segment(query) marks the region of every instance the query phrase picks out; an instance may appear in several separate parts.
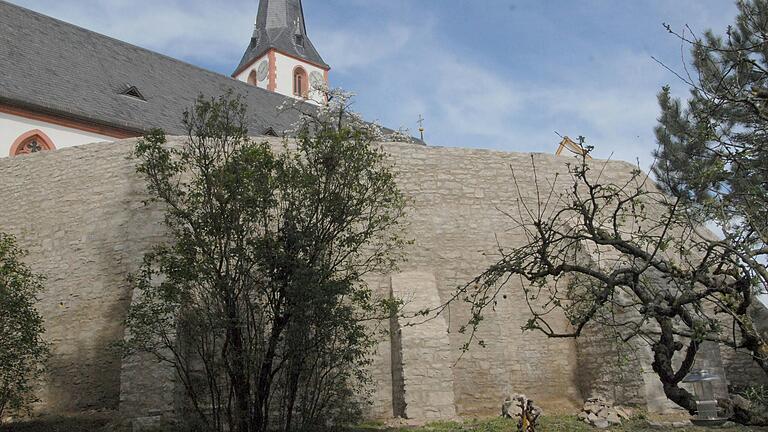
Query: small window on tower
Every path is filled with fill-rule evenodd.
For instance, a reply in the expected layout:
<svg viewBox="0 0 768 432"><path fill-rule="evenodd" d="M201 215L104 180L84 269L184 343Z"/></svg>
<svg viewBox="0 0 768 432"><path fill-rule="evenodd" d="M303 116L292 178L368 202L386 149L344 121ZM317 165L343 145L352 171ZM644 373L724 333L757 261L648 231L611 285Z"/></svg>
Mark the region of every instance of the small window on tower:
<svg viewBox="0 0 768 432"><path fill-rule="evenodd" d="M307 74L305 70L301 67L297 67L294 71L294 95L306 98L308 95L307 88L308 90L308 83Z"/></svg>
<svg viewBox="0 0 768 432"><path fill-rule="evenodd" d="M300 34L296 34L295 37L295 44L299 46L304 46L304 36Z"/></svg>
<svg viewBox="0 0 768 432"><path fill-rule="evenodd" d="M256 86L258 83L258 75L256 70L252 70L247 79L248 84Z"/></svg>

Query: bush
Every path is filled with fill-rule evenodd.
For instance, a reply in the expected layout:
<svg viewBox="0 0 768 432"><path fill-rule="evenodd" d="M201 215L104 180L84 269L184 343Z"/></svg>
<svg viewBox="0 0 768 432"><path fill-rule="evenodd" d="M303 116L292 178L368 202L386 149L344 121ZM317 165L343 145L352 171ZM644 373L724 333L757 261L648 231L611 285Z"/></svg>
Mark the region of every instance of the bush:
<svg viewBox="0 0 768 432"><path fill-rule="evenodd" d="M42 290L42 277L33 273L21 260L26 253L18 247L14 238L9 235L0 233L0 423L5 415L25 409L34 399L32 384L42 371L43 360L47 357L48 348L42 337L44 329L42 318L35 308L38 293Z"/></svg>
<svg viewBox="0 0 768 432"><path fill-rule="evenodd" d="M344 103L335 110L327 105L321 113L339 115L310 117L298 127L296 142L276 152L268 143L251 142L244 127L246 108L241 99L230 95L210 100L200 99L184 118L189 138L183 147L168 147L163 132L157 130L136 144L137 170L145 177L151 198L166 207L165 220L171 241L154 249L133 281L141 298L129 310L127 322L130 336L126 344L129 349L152 353L175 368L185 393L190 415L204 424L206 431L262 432L268 430L317 430L328 425L348 423L359 417L369 378L367 371L376 336L366 323L391 316L391 301L376 298L363 279L367 273L386 271L395 266L403 240L399 239L404 202L382 148L374 144L375 136L366 126L344 121Z"/></svg>

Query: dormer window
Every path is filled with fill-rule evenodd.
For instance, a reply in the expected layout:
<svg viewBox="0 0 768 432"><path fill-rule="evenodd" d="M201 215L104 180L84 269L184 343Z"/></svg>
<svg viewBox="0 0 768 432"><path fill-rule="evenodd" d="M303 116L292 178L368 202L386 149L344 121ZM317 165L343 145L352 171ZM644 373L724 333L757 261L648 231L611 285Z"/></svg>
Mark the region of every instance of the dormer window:
<svg viewBox="0 0 768 432"><path fill-rule="evenodd" d="M295 37L295 44L298 46L303 47L304 45L304 36L300 34L296 34Z"/></svg>
<svg viewBox="0 0 768 432"><path fill-rule="evenodd" d="M308 97L308 79L306 71L301 67L297 67L294 69L293 88L293 95L304 98Z"/></svg>
<svg viewBox="0 0 768 432"><path fill-rule="evenodd" d="M143 101L146 101L146 99L138 89L136 86L128 86L120 93L125 96L126 96Z"/></svg>
<svg viewBox="0 0 768 432"><path fill-rule="evenodd" d="M263 135L273 137L280 137L272 127L269 127L264 130Z"/></svg>

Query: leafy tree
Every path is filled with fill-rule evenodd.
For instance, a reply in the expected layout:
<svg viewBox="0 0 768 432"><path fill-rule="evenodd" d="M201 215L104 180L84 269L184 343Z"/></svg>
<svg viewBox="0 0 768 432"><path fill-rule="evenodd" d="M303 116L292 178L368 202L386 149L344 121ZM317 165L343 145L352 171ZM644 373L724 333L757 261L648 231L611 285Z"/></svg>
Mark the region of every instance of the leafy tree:
<svg viewBox="0 0 768 432"><path fill-rule="evenodd" d="M753 309L763 307L754 296L765 295L768 281L768 149L765 144L768 134L768 17L768 1L764 0L737 1L738 11L735 24L720 36L709 30L700 38L692 32L678 33L667 27L670 32L691 48L692 68L677 74L690 89L690 96L685 102L672 98L670 87L665 87L658 96L662 112L656 132L660 147L655 153L658 161L653 171L668 194L682 199L693 217L703 223L711 223L722 235L717 244L739 258L740 272L734 274L743 279L752 294L730 301L725 311L738 317L740 346L750 351L756 363L768 374L768 349L765 338L751 323L754 318Z"/></svg>
<svg viewBox="0 0 768 432"><path fill-rule="evenodd" d="M252 432L319 428L345 421L358 414L368 379L366 368L377 337L369 321L390 315L391 301L376 299L363 280L368 272L390 270L399 258L401 227L404 201L382 149L374 143L376 130L346 112L347 102L341 97L317 110L309 111L295 130L296 140L276 150L267 143L250 141L244 123L245 107L239 97L226 96L210 100L200 99L184 118L189 138L183 146L168 146L164 134L158 130L137 143L138 171L145 177L151 198L163 205L171 241L148 254L135 282L140 298L128 313L129 348L151 352L175 367L191 408L205 430Z"/></svg>
<svg viewBox="0 0 768 432"><path fill-rule="evenodd" d="M9 235L0 233L0 422L5 414L25 409L34 400L33 384L42 371L43 364L48 354L48 346L42 337L44 330L42 318L35 308L37 296L43 289L41 276L35 274L21 260L25 254L17 245L15 239Z"/></svg>
<svg viewBox="0 0 768 432"><path fill-rule="evenodd" d="M701 218L716 223L728 242L743 254L747 264L752 265L751 261L765 256L768 237L768 150L764 144L768 135L768 21L768 1L764 0L737 1L739 13L733 26L722 36L708 31L700 38L689 32L680 34L670 31L691 47L692 67L677 75L690 87L690 97L685 103L671 97L671 87L665 87L659 96L662 112L656 133L660 146L656 154L658 161L653 171L668 193L681 197L702 213ZM753 266L765 283L768 274Z"/></svg>

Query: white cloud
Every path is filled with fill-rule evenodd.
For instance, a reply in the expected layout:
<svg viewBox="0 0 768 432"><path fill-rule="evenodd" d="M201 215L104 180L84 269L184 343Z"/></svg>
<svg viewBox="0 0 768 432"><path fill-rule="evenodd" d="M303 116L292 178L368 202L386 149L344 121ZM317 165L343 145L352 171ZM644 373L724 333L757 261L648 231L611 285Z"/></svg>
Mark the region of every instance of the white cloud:
<svg viewBox="0 0 768 432"><path fill-rule="evenodd" d="M592 79L582 83L573 83L563 76L563 81L555 83L551 86L531 93L529 99L530 103L542 110L551 112L562 124L551 124L562 133L573 135L585 134L590 144L595 145L598 156L607 157L613 153L617 158L631 161L640 156L646 164L650 162L649 153L655 141L653 130L658 112L656 97L664 72L645 52L631 53L627 52L614 58L592 64Z"/></svg>
<svg viewBox="0 0 768 432"><path fill-rule="evenodd" d="M321 30L315 32L311 35L315 45L322 48L322 52L327 62L331 63L335 71L346 72L367 67L378 62L382 62L389 58L402 52L404 48L411 40L412 32L408 27L395 24L391 24L382 28L353 31L349 29Z"/></svg>
<svg viewBox="0 0 768 432"><path fill-rule="evenodd" d="M453 133L464 133L498 137L502 135L509 136L509 117L519 112L524 106L524 93L514 88L510 81L487 69L465 62L460 61L443 50L434 50L433 68L428 71L428 80L433 82L435 108L446 117L441 120L450 126Z"/></svg>
<svg viewBox="0 0 768 432"><path fill-rule="evenodd" d="M588 78L573 79L571 70L563 70L547 83L534 79L512 79L512 74L481 64L482 59L459 57L433 38L423 37L431 43L421 45L419 51L412 51L397 65L409 79L378 89L389 94L392 105L376 103L379 93L361 94L361 98L368 98L366 109L373 106L379 116L397 126L406 120L412 126L420 113L427 118L427 139L430 144L480 147L519 151L553 152L559 139L555 131L573 136L585 135L600 157L608 157L613 153L615 158L632 161L641 155L645 164L650 162L649 154L654 144L653 129L658 110L655 98L663 72L645 52L626 52L621 55L591 62ZM370 80L388 81L387 73L392 70L385 68L380 70L372 69Z"/></svg>

